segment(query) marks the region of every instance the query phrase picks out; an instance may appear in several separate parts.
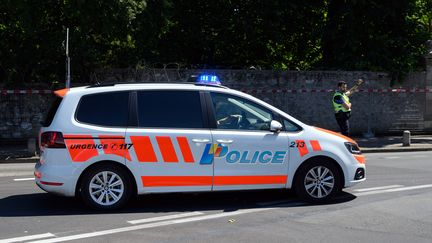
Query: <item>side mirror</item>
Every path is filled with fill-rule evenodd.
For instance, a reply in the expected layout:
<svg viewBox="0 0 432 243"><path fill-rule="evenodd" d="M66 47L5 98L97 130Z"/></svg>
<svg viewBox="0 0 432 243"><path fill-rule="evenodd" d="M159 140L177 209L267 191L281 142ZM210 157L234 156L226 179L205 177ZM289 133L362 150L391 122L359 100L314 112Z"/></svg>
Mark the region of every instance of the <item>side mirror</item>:
<svg viewBox="0 0 432 243"><path fill-rule="evenodd" d="M270 124L270 131L273 132L277 133L281 131L283 127L281 123L275 120L272 120Z"/></svg>

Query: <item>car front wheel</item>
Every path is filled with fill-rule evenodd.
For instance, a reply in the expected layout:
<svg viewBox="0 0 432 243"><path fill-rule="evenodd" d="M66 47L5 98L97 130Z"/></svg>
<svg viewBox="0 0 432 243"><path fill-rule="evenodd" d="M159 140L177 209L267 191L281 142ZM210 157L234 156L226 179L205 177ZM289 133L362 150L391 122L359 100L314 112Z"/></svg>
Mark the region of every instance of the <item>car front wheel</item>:
<svg viewBox="0 0 432 243"><path fill-rule="evenodd" d="M341 189L341 176L338 170L335 165L331 162L327 160L320 159L316 159L306 164L299 169L298 174L296 178L295 184L295 188L297 195L307 202L318 203L324 203L328 201L336 195Z"/></svg>

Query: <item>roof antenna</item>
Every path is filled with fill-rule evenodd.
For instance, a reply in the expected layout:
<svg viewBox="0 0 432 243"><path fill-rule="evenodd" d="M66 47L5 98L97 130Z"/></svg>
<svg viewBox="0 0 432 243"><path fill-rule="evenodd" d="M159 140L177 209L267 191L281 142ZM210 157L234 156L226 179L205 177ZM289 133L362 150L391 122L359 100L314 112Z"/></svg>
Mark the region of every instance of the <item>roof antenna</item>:
<svg viewBox="0 0 432 243"><path fill-rule="evenodd" d="M69 89L70 87L70 63L69 50L69 28L67 28L66 39L66 88Z"/></svg>

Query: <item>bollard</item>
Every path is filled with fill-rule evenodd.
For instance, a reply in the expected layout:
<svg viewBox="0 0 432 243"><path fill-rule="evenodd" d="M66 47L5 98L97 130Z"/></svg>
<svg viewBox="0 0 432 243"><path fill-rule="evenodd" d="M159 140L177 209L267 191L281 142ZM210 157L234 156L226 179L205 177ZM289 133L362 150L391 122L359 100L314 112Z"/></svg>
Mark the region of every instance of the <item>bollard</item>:
<svg viewBox="0 0 432 243"><path fill-rule="evenodd" d="M411 142L410 133L410 131L407 131L407 130L403 132L403 146L410 146Z"/></svg>

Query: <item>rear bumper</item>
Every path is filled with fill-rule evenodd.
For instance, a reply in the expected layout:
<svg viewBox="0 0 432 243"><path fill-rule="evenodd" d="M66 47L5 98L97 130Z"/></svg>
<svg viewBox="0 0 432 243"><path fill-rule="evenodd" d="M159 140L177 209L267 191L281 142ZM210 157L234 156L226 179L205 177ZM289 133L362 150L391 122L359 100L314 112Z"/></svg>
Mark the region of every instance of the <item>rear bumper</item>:
<svg viewBox="0 0 432 243"><path fill-rule="evenodd" d="M71 197L75 196L75 188L76 182L73 178L71 172L62 168L56 168L59 166L45 166L39 162L35 166L35 170L34 172L36 185L43 190L47 192L52 193L59 195Z"/></svg>

